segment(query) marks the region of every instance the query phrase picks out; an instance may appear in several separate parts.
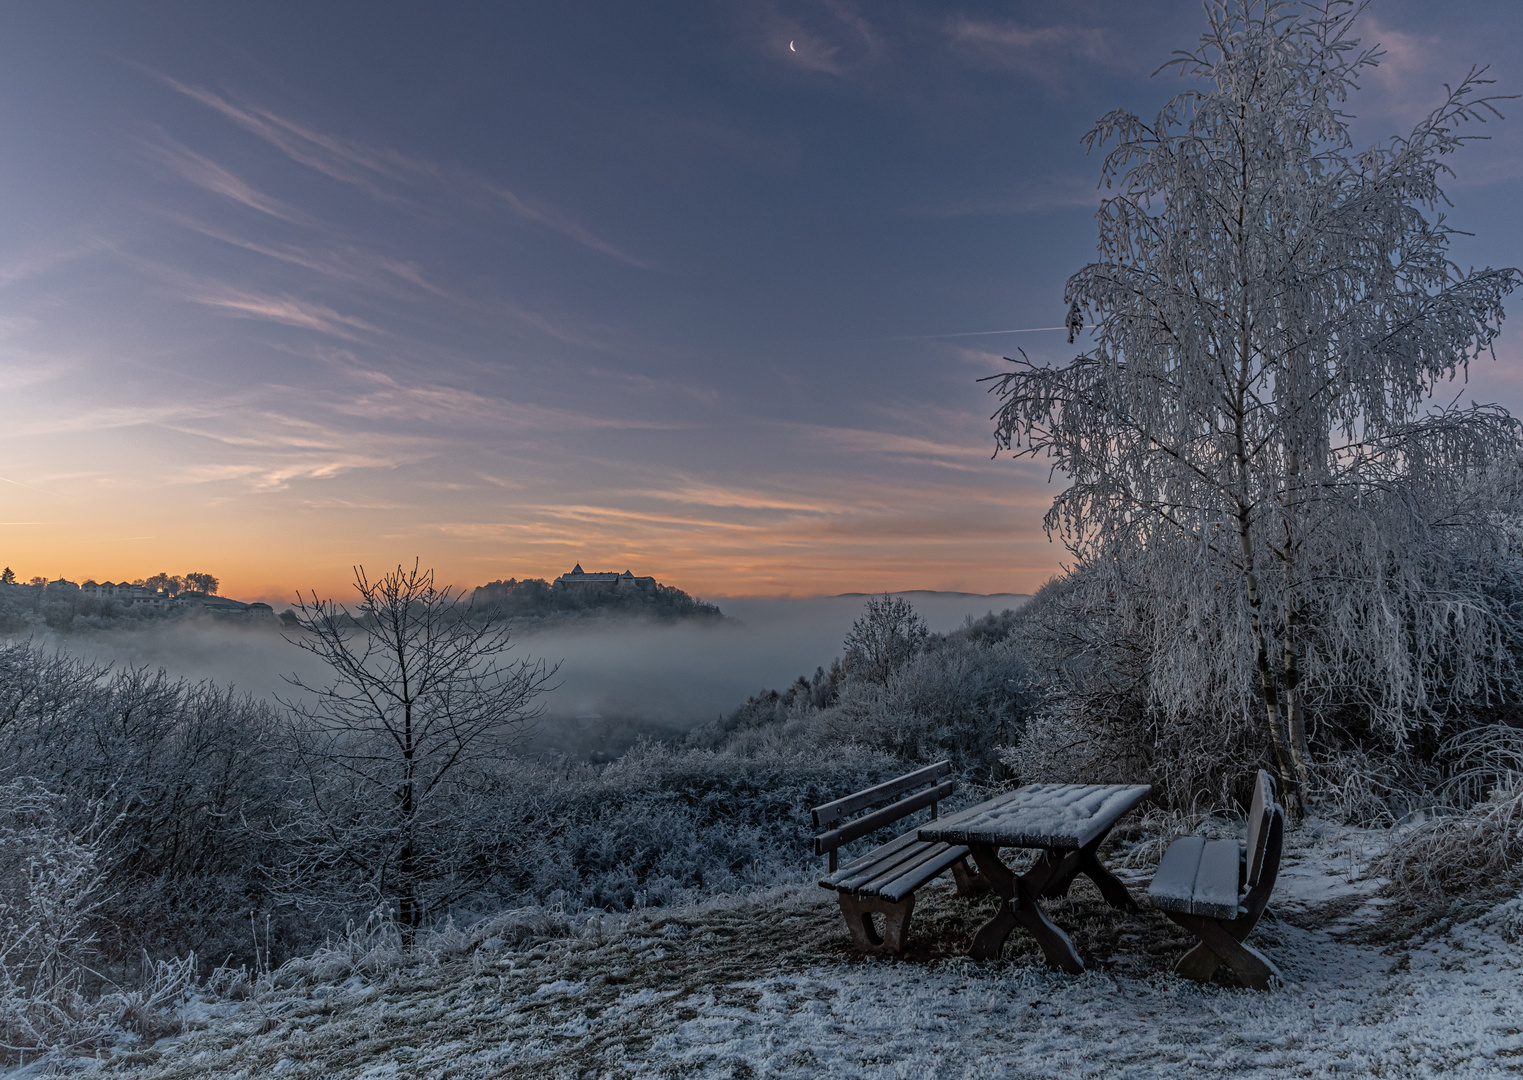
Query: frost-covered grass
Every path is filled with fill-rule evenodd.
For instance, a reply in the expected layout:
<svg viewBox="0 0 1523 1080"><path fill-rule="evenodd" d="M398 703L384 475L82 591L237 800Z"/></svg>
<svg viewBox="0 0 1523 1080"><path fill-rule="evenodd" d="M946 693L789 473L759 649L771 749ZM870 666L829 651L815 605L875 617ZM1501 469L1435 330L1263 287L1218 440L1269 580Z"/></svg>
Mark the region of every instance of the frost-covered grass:
<svg viewBox="0 0 1523 1080"><path fill-rule="evenodd" d="M1268 994L1178 980L1167 969L1189 939L1154 913L1113 913L1084 882L1049 910L1070 931L1091 969L1079 978L1048 972L1018 929L999 964L976 964L958 955L990 900L958 901L941 882L920 894L912 956L895 962L855 959L831 895L813 886L577 921L544 912L518 913L432 939L411 962L364 934L238 990L244 998L194 1002L183 1013L184 1033L80 1065L148 1080L250 1077L743 1077L1180 1076L1509 1076L1523 1072L1523 896L1409 942L1382 941L1380 882L1363 876L1368 859L1383 848L1388 834L1313 825L1294 834L1272 912L1253 938L1285 971L1287 984ZM1122 868L1134 890L1144 889L1149 869Z"/></svg>

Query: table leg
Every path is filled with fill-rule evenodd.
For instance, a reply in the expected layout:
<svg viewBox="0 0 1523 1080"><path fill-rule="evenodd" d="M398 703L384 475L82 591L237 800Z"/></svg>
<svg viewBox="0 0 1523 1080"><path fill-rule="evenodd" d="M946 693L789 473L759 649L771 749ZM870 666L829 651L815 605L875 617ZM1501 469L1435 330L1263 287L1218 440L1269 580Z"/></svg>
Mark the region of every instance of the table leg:
<svg viewBox="0 0 1523 1080"><path fill-rule="evenodd" d="M1083 974L1085 968L1067 934L1050 919L1037 901L1018 883L1019 896L1007 904L1013 915L1032 935L1041 947L1048 965L1071 974Z"/></svg>
<svg viewBox="0 0 1523 1080"><path fill-rule="evenodd" d="M1066 933L1050 920L1037 901L1041 886L1038 881L1035 889L1028 889L1024 877L1019 879L998 859L996 849L986 845L968 845L975 861L1002 901L997 911L974 935L970 956L981 961L997 959L1009 934L1017 923L1024 926L1038 942L1049 965L1073 974L1082 973L1085 969ZM1037 869L1044 881L1050 871L1042 871Z"/></svg>
<svg viewBox="0 0 1523 1080"><path fill-rule="evenodd" d="M1108 904L1114 908L1134 912L1140 909L1123 883L1104 867L1091 851L1085 858L1081 869L1095 884Z"/></svg>
<svg viewBox="0 0 1523 1080"><path fill-rule="evenodd" d="M977 867L1001 900L995 913L974 935L969 955L976 960L993 960L999 958L1005 941L1017 923L1010 903L1016 896L1016 882L1013 874L998 858L996 848L984 845L968 845Z"/></svg>
<svg viewBox="0 0 1523 1080"><path fill-rule="evenodd" d="M1071 850L1060 859L1054 852L1046 852L1022 879L1033 894L1044 898L1053 898L1066 895L1075 877L1081 872L1092 879L1108 904L1115 908L1133 912L1140 910L1123 883L1099 862L1096 853L1099 847L1109 833L1109 828L1082 848Z"/></svg>

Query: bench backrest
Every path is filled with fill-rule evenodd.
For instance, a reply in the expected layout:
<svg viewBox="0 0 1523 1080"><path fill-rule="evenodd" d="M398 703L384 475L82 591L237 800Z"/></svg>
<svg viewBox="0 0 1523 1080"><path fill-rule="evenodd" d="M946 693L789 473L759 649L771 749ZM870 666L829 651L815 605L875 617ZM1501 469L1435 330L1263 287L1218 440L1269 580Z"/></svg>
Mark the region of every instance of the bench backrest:
<svg viewBox="0 0 1523 1080"><path fill-rule="evenodd" d="M930 807L932 819L937 816L937 804L955 791L955 781L941 779L951 773L951 761L945 760L886 782L812 809L813 826L824 831L814 837L815 855L830 855L830 871L836 870L836 850L845 844L877 830L923 808ZM873 811L848 822L851 816L865 810ZM889 802L908 792L916 792L895 802Z"/></svg>
<svg viewBox="0 0 1523 1080"><path fill-rule="evenodd" d="M1277 807L1274 781L1266 771L1259 769L1254 785L1254 791L1248 816L1245 859L1246 872L1245 887L1250 888L1257 884L1263 869L1269 839L1271 819Z"/></svg>
<svg viewBox="0 0 1523 1080"><path fill-rule="evenodd" d="M1267 905L1276 881L1282 853L1285 816L1283 809L1276 801L1276 785L1266 772L1260 771L1255 782L1255 791L1250 811L1243 869L1245 881L1241 903L1245 918L1250 920L1249 925L1256 921Z"/></svg>

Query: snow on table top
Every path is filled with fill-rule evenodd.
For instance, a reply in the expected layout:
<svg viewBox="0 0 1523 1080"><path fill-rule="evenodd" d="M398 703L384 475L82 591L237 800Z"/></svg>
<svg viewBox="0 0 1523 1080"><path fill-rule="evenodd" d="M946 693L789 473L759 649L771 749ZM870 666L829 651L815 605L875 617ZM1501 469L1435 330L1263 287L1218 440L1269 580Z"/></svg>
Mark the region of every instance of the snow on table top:
<svg viewBox="0 0 1523 1080"><path fill-rule="evenodd" d="M1079 848L1087 844L1150 794L1150 785L1029 784L927 825L919 831L920 839L962 844L978 843L1009 847Z"/></svg>

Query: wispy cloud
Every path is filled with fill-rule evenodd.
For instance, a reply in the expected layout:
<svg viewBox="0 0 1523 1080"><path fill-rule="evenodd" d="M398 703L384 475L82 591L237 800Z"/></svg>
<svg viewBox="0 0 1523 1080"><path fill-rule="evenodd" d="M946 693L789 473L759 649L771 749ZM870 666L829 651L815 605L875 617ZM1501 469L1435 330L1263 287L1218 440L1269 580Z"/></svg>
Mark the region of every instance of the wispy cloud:
<svg viewBox="0 0 1523 1080"><path fill-rule="evenodd" d="M677 503L719 508L782 513L829 514L843 512L843 506L837 499L806 499L747 488L693 482L670 488L631 488L629 495Z"/></svg>
<svg viewBox="0 0 1523 1080"><path fill-rule="evenodd" d="M224 95L150 71L161 83L213 110L283 153L291 160L336 181L362 189L380 202L412 205L428 188L443 189L457 195L483 193L521 219L567 238L584 247L639 269L651 269L653 264L596 233L572 213L545 200L458 169L446 168L399 151L325 133L262 106L236 101ZM187 156L173 162L190 181L227 195L260 210L263 195L238 189L241 182L211 161L185 150Z"/></svg>
<svg viewBox="0 0 1523 1080"><path fill-rule="evenodd" d="M280 150L293 160L337 181L359 187L382 201L396 201L395 186L435 172L432 167L393 151L369 146L359 141L331 136L259 106L238 103L204 88L185 83L158 72L150 72L163 84L219 113L235 124Z"/></svg>
<svg viewBox="0 0 1523 1080"><path fill-rule="evenodd" d="M674 430L687 426L655 420L601 415L538 404L521 402L436 383L410 384L386 372L354 366L346 373L365 387L358 393L341 392L328 406L337 413L370 420L399 419L432 424L448 424L453 431L463 424L486 426L503 430L545 430L560 431L581 429Z"/></svg>
<svg viewBox="0 0 1523 1080"><path fill-rule="evenodd" d="M898 434L853 428L788 423L801 435L842 451L918 461L944 468L966 471L983 468L980 448Z"/></svg>
<svg viewBox="0 0 1523 1080"><path fill-rule="evenodd" d="M290 223L309 224L311 219L291 206L259 191L226 168L193 151L166 135L161 134L156 140L148 143L148 148L158 160L187 182L245 207Z"/></svg>
<svg viewBox="0 0 1523 1080"><path fill-rule="evenodd" d="M229 289L190 296L194 302L241 318L261 320L314 331L349 340L357 340L357 332L381 333L376 327L357 317L342 314L326 306L285 296L270 296Z"/></svg>
<svg viewBox="0 0 1523 1080"><path fill-rule="evenodd" d="M652 269L652 264L631 254L614 244L598 236L565 212L541 201L522 196L507 187L487 183L486 188L521 218L567 237L581 245L639 269Z"/></svg>
<svg viewBox="0 0 1523 1080"><path fill-rule="evenodd" d="M764 55L791 68L820 73L843 79L852 78L874 64L886 51L886 39L855 6L842 0L829 0L803 7L765 0L744 10L749 33L753 34Z"/></svg>
<svg viewBox="0 0 1523 1080"><path fill-rule="evenodd" d="M389 257L364 247L335 241L321 241L309 244L300 244L253 240L232 231L183 214L171 212L163 215L169 220L200 235L290 266L295 266L344 284L355 285L396 298L415 296L420 291L442 299L457 300L441 286L427 278L416 264Z"/></svg>
<svg viewBox="0 0 1523 1080"><path fill-rule="evenodd" d="M1010 21L999 21L960 16L947 21L944 29L953 50L972 62L983 66L1005 69L1050 84L1064 83L1073 78L1076 60L1093 64L1110 61L1114 53L1107 32L1101 28L1072 25L1030 26Z"/></svg>
<svg viewBox="0 0 1523 1080"><path fill-rule="evenodd" d="M87 239L79 242L60 244L49 249L12 252L0 261L0 288L4 288L48 274L82 258L98 254L110 247L106 242L94 239Z"/></svg>

